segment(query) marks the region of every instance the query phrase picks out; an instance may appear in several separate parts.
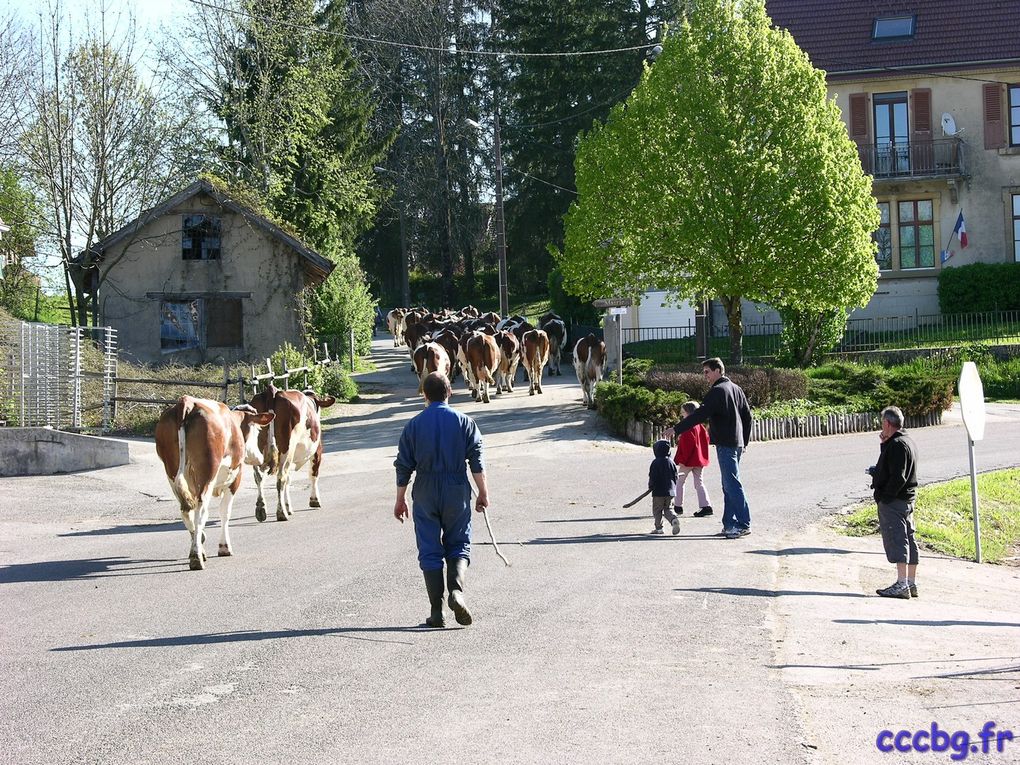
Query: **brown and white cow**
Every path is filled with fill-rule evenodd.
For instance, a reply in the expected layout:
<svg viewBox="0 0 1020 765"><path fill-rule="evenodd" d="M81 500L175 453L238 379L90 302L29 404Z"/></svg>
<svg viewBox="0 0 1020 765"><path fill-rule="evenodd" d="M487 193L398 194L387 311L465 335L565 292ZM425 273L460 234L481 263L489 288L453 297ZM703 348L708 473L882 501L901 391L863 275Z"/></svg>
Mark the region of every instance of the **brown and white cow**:
<svg viewBox="0 0 1020 765"><path fill-rule="evenodd" d="M537 329L531 329L523 334L523 354L525 367L529 380L529 395L542 394L542 377L543 369L548 360L549 350L549 338L544 331Z"/></svg>
<svg viewBox="0 0 1020 765"><path fill-rule="evenodd" d="M322 435L319 411L335 404L335 396L320 397L314 391L278 390L271 383L264 392L256 394L249 403L259 412L273 412L275 416L273 427L258 441L266 458L254 470L257 491L256 518L260 523L267 519L262 486L263 473L276 473L278 501L276 517L278 521L286 521L293 512L289 488L292 473L308 463L311 486L309 506L313 508L321 507L318 491L318 479L323 454Z"/></svg>
<svg viewBox="0 0 1020 765"><path fill-rule="evenodd" d="M406 310L403 308L394 308L386 315L387 325L390 332L393 336L394 348L403 344L403 336L405 328L404 321Z"/></svg>
<svg viewBox="0 0 1020 765"><path fill-rule="evenodd" d="M450 380L452 364L448 354L443 345L436 342L425 342L414 351L413 360L416 372L419 378L419 394L422 394L422 385L425 377L432 372L441 372Z"/></svg>
<svg viewBox="0 0 1020 765"><path fill-rule="evenodd" d="M500 351L493 336L476 330L469 338L465 347L466 367L470 369L471 377L476 384L472 391L472 396L476 401L480 398L483 403L490 403L489 386L495 384L495 373L499 366L500 360Z"/></svg>
<svg viewBox="0 0 1020 765"><path fill-rule="evenodd" d="M546 332L549 338L550 349L548 362L550 375L561 375L560 367L561 355L567 340L567 331L565 322L557 314L550 312L539 318L539 328Z"/></svg>
<svg viewBox="0 0 1020 765"><path fill-rule="evenodd" d="M511 332L503 330L496 333L495 339L500 352L500 361L496 377L497 385L497 396L504 391L513 392L516 372L521 359L521 346L515 335Z"/></svg>
<svg viewBox="0 0 1020 765"><path fill-rule="evenodd" d="M584 404L589 408L595 408L595 398L594 393L596 384L601 380L606 358L606 344L591 333L584 337L579 339L575 346L573 354L574 366L577 377L582 389Z"/></svg>
<svg viewBox="0 0 1020 765"><path fill-rule="evenodd" d="M259 464L264 460L257 443L259 431L274 419L274 412L259 413L248 405L232 410L221 402L185 396L162 412L155 430L156 451L162 462L172 490L179 502L184 523L191 537L189 565L192 570L205 569L204 531L212 498L220 497L221 538L218 547L218 556L231 556L232 550L229 535L229 523L233 501L241 482L243 464Z"/></svg>

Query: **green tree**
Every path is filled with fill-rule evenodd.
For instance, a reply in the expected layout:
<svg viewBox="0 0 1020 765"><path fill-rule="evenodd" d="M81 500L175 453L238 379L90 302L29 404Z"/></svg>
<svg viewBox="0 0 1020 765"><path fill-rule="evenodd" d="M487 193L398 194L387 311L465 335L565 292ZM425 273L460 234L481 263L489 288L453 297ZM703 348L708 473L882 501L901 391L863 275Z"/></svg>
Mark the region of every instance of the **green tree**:
<svg viewBox="0 0 1020 765"><path fill-rule="evenodd" d="M529 292L543 286L552 265L548 247L563 247L563 217L574 198L574 162L576 138L596 121L605 119L611 107L626 98L638 83L647 50L632 50L612 54L523 58L510 61L506 75L504 147L508 193L507 216L508 260L513 273L511 281ZM501 48L530 53L604 50L649 44L663 21L674 17L676 0L564 0L552 4L544 0L498 0L496 14Z"/></svg>
<svg viewBox="0 0 1020 765"><path fill-rule="evenodd" d="M11 229L0 236L0 307L21 318L30 320L34 319L34 304L39 278L37 272L41 264L37 263L36 241L41 228L41 213L39 204L34 195L21 184L16 174L8 169L0 170L0 219Z"/></svg>
<svg viewBox="0 0 1020 765"><path fill-rule="evenodd" d="M560 259L568 290L584 295L595 285L635 296L652 285L670 290L681 300L706 294L721 300L728 316L732 362L742 362L741 299L809 312L831 311L865 305L874 292L878 273L871 234L879 222L869 177L865 175L834 101L827 98L824 73L814 68L787 32L772 28L761 0L704 0L694 4L674 35L668 34L661 57L645 71L633 95L583 138L577 152L576 174L579 199L567 214L564 252Z"/></svg>
<svg viewBox="0 0 1020 765"><path fill-rule="evenodd" d="M215 64L217 75L204 89L210 108L226 127L227 141L221 152L218 171L230 182L238 182L256 191L274 214L296 229L309 244L336 264L335 274L309 300L314 331L339 334L354 327L359 336L370 337L374 306L355 251L356 242L374 219L379 195L372 169L384 154L391 137L373 137L369 129L374 107L346 42L342 4L330 3L318 12L314 0L232 0L230 13L221 13L214 22L200 17L206 53Z"/></svg>

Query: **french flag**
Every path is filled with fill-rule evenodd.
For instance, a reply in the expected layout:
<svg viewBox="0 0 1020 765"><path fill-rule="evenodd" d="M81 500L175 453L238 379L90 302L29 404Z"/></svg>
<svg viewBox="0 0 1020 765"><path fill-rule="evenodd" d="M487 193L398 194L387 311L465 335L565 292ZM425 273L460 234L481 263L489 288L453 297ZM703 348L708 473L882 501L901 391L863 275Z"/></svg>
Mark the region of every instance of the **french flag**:
<svg viewBox="0 0 1020 765"><path fill-rule="evenodd" d="M953 236L958 236L959 238L961 249L966 248L968 243L968 239L966 230L963 212L961 210L953 231Z"/></svg>

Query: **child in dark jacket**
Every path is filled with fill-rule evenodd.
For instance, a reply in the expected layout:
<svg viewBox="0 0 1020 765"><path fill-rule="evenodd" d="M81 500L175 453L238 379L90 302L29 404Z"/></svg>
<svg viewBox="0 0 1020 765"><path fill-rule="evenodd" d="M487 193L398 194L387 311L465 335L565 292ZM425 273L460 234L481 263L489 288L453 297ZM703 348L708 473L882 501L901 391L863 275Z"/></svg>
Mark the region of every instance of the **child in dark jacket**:
<svg viewBox="0 0 1020 765"><path fill-rule="evenodd" d="M654 443L653 450L655 457L650 465L648 487L651 492L653 515L655 526L651 533L657 535L664 534L662 522L663 515L671 523L673 536L679 534L680 530L679 518L675 515L671 509L676 491L677 467L669 457L670 447L669 441L659 440Z"/></svg>
<svg viewBox="0 0 1020 765"><path fill-rule="evenodd" d="M684 487L688 475L693 475L693 483L698 499L700 509L692 515L696 517L704 517L713 515L711 504L702 476L703 470L709 463L709 435L704 425L699 424L679 435L674 460L678 467L677 485L673 510L678 516L683 514ZM688 401L682 407L685 416L692 413L698 409L698 402Z"/></svg>

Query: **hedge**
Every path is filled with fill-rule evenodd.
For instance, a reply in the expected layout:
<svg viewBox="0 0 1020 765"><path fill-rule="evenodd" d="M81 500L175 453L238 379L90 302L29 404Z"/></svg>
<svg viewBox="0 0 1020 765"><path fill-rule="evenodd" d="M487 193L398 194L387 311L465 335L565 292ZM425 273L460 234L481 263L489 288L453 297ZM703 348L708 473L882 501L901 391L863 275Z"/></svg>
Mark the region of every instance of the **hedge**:
<svg viewBox="0 0 1020 765"><path fill-rule="evenodd" d="M940 311L945 314L1020 310L1020 263L978 263L959 267L943 269L938 278L938 292Z"/></svg>

